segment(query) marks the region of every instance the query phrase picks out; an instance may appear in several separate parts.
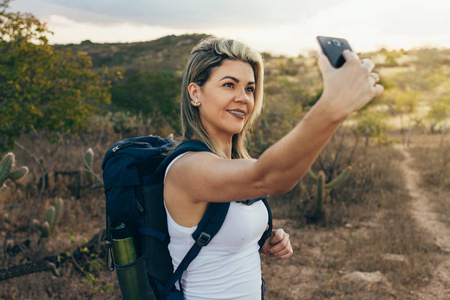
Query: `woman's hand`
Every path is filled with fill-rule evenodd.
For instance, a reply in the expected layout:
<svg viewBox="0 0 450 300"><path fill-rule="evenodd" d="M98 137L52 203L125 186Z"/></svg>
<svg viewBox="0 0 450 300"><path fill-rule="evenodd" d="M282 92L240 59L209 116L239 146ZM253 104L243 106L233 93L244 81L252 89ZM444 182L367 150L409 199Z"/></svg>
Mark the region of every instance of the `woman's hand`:
<svg viewBox="0 0 450 300"><path fill-rule="evenodd" d="M375 97L380 95L384 90L382 86L378 84L379 78L378 74L372 72L376 65L369 59L360 60L356 54L346 49L343 54L346 60L345 64L341 68L335 69L330 63L327 57L323 54L318 54L318 65L323 77L324 91L321 100L326 101L326 105L335 113L344 118L353 112L362 108Z"/></svg>
<svg viewBox="0 0 450 300"><path fill-rule="evenodd" d="M278 230L273 229L270 237L266 241L261 250L267 256L276 258L280 260L284 260L290 258L293 254L293 250L290 241L289 235L282 229L276 229Z"/></svg>

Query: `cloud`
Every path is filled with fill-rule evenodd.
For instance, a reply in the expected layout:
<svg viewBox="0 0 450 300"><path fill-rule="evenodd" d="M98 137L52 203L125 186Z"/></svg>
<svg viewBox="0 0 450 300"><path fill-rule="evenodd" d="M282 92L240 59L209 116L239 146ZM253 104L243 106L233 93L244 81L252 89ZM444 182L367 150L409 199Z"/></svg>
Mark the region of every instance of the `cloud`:
<svg viewBox="0 0 450 300"><path fill-rule="evenodd" d="M60 44L79 43L85 40L90 40L96 43L120 43L146 41L154 40L163 36L175 34L180 35L186 33L184 30L157 26L130 24L132 23L112 23L108 26L83 22L76 22L63 16L57 15L53 15L48 17L47 21L49 22L50 28L55 34L48 37L51 44Z"/></svg>
<svg viewBox="0 0 450 300"><path fill-rule="evenodd" d="M384 47L392 49L409 48L426 45L450 47L450 0L379 0L371 3L358 0L317 0L313 1L281 0L276 1L270 0L139 0L16 0L10 3L13 11L31 12L40 19L48 22L49 27L56 35L49 37L51 43L77 43L87 39L97 42L126 42L151 40L169 34L204 33L243 40L258 50L289 55L306 54L308 50L318 50L315 35L327 35L347 38L354 49L360 52L371 51Z"/></svg>
<svg viewBox="0 0 450 300"><path fill-rule="evenodd" d="M150 25L165 26L173 28L198 29L206 27L247 26L251 27L276 25L303 21L313 16L324 7L332 7L344 0L318 0L314 1L280 0L276 2L272 0L249 0L245 1L239 0L216 1L208 0L135 0L129 1L115 0L18 0L10 6L25 8L31 8L38 17L46 17L50 15L61 15L78 22L103 23L123 23L130 22Z"/></svg>

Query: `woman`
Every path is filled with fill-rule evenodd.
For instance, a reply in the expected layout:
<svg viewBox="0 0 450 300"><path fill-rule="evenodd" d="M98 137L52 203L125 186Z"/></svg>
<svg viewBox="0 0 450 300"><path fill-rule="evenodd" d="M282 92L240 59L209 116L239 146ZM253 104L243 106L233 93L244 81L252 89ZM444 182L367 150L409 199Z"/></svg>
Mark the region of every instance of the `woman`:
<svg viewBox="0 0 450 300"><path fill-rule="evenodd" d="M346 63L341 69L334 69L323 54L317 57L324 84L324 92L317 103L294 129L262 154L258 160L250 158L245 148L247 132L261 111L263 99L263 63L260 54L238 41L223 39L209 38L199 42L190 55L183 77L181 107L183 131L183 139L196 139L205 143L213 152L191 152L177 157L167 169L164 190L164 196L171 239L169 247L175 269L194 241L190 237L210 202L231 202L227 217L221 229L209 245L202 250L183 275L181 285L186 299L261 299L261 269L257 243L267 225L267 212L261 201L248 205L236 201L286 193L292 189L305 173L342 121L352 112L358 110L384 90L378 83L379 76L372 72L374 64L368 59L360 61L355 53L345 52ZM287 233L278 229L261 250L268 255L284 260L293 254Z"/></svg>

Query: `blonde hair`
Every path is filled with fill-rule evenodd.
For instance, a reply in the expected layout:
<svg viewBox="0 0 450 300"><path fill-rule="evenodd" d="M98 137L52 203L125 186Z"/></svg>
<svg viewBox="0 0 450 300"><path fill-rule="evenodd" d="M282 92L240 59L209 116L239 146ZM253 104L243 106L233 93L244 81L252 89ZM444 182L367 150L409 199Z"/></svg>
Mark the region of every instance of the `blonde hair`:
<svg viewBox="0 0 450 300"><path fill-rule="evenodd" d="M228 39L221 39L213 37L209 37L200 41L193 49L190 55L184 72L181 89L181 109L182 139L185 140L194 138L203 142L216 154L221 157L226 158L225 154L216 144L207 133L201 121L198 108L190 104L191 99L188 90L189 83L195 83L202 87L208 80L214 68L222 65L223 61L227 59L243 61L250 64L253 70L255 81L255 89L254 94L255 104L252 112L242 131L238 134L235 134L232 139L232 158L250 158L247 149L247 143L248 133L261 111L263 102L263 89L264 71L263 60L261 54L239 41Z"/></svg>

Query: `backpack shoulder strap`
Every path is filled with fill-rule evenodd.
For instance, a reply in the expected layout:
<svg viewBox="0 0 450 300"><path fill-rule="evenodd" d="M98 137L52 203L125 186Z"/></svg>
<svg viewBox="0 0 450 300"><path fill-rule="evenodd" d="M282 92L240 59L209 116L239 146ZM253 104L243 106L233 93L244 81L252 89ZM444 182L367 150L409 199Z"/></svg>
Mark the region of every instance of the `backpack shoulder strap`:
<svg viewBox="0 0 450 300"><path fill-rule="evenodd" d="M189 265L197 256L202 248L208 244L221 228L229 209L230 203L226 202L224 203L209 203L208 208L192 236L196 242L194 244L183 259L165 286L163 291L160 291L161 299L166 299L176 282L181 279L183 273Z"/></svg>
<svg viewBox="0 0 450 300"><path fill-rule="evenodd" d="M266 207L266 208L268 212L268 223L269 227L263 234L261 238L258 243L260 247L261 248L262 248L265 242L271 235L273 227L273 221L272 212L270 206L268 202L267 197L265 197L261 199Z"/></svg>

